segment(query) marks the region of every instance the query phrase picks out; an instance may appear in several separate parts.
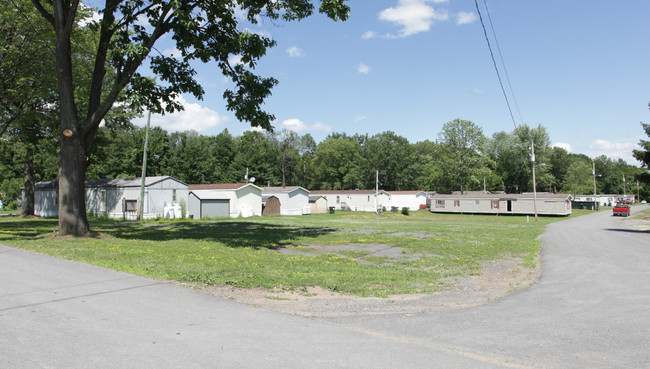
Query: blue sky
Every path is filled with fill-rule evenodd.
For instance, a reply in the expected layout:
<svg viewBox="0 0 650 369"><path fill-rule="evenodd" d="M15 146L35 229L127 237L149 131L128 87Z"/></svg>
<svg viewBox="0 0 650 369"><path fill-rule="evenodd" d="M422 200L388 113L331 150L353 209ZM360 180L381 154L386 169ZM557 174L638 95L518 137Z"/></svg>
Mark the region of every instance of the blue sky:
<svg viewBox="0 0 650 369"><path fill-rule="evenodd" d="M245 28L272 36L278 43L259 63L256 73L277 78L279 82L264 108L276 116L275 129L291 128L301 134L310 133L318 143L332 132L372 134L391 130L413 142L437 139L443 125L456 118L470 120L482 128L487 137L498 131L512 131L514 126L496 75L473 0L352 0L350 18L345 22L334 22L319 14L300 22L288 23L261 20L258 25L243 24ZM553 144L593 157L605 155L637 165L630 152L645 136L639 122L650 123L650 46L650 1L552 0L540 1L486 0L506 70L502 67L483 1L478 0L516 123L546 126ZM198 77L207 92L201 102L184 95L186 111L177 114L152 117L152 123L170 131L193 129L204 135L217 134L226 128L235 136L250 128L248 124L237 121L233 113L226 110L222 95L228 85L214 64L197 64ZM173 52L173 44L165 40L156 47L163 52Z"/></svg>

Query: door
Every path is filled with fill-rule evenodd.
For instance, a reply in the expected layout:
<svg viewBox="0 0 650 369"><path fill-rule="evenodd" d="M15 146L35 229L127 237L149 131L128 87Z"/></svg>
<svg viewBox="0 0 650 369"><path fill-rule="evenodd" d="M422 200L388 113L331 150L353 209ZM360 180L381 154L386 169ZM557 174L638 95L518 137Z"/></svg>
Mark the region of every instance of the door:
<svg viewBox="0 0 650 369"><path fill-rule="evenodd" d="M201 218L230 217L230 201L226 199L219 200L201 200Z"/></svg>

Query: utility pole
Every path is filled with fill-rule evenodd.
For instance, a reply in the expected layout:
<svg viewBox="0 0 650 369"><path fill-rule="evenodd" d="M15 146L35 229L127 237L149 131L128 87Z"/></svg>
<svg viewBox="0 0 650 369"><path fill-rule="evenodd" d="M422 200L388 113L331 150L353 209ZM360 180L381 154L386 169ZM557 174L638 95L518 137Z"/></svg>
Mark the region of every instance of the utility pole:
<svg viewBox="0 0 650 369"><path fill-rule="evenodd" d="M536 168L535 170L536 164L535 159L534 142L531 142L532 158L532 162L533 166L532 171L533 169L533 179L534 199L534 208L535 222L539 221L538 220L537 208L536 204L537 200L536 193Z"/></svg>
<svg viewBox="0 0 650 369"><path fill-rule="evenodd" d="M597 211L597 198L596 179L595 162L593 158L592 159L592 169L594 188L594 210Z"/></svg>
<svg viewBox="0 0 650 369"><path fill-rule="evenodd" d="M627 202L626 184L625 174L623 174L623 182L624 186L623 197L623 201Z"/></svg>
<svg viewBox="0 0 650 369"><path fill-rule="evenodd" d="M145 138L143 154L142 172L141 177L140 199L138 215L138 220L143 221L144 201L144 193L146 173L147 161L147 155L149 135L149 131L151 116L151 110L148 114L147 124L145 130Z"/></svg>
<svg viewBox="0 0 650 369"><path fill-rule="evenodd" d="M376 184L375 203L375 208L376 212L378 215L381 214L378 201L378 180L379 172L380 171L376 170Z"/></svg>

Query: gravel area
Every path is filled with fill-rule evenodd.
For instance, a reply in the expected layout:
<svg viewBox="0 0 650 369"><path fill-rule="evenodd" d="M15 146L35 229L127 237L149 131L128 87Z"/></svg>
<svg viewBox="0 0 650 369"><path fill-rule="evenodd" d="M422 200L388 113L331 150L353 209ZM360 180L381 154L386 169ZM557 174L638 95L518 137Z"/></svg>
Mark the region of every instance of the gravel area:
<svg viewBox="0 0 650 369"><path fill-rule="evenodd" d="M481 272L477 275L460 278L449 282L449 289L435 294L420 294L396 295L385 298L370 297L366 298L344 295L318 287L312 287L300 292L274 291L263 289L244 289L225 286L197 286L204 292L261 308L304 317L330 317L387 314L397 314L406 315L435 310L461 309L485 304L526 288L537 281L541 272L540 260L536 260L536 269L523 267L521 258L510 257L484 264Z"/></svg>

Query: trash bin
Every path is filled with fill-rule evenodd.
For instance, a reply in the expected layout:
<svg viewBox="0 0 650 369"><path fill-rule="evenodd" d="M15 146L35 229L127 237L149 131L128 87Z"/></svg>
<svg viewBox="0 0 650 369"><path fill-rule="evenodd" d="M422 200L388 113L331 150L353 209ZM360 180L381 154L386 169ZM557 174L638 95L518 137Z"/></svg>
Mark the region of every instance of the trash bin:
<svg viewBox="0 0 650 369"><path fill-rule="evenodd" d="M329 212L330 214L334 214L335 212L335 207L329 207Z"/></svg>

